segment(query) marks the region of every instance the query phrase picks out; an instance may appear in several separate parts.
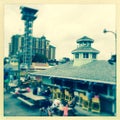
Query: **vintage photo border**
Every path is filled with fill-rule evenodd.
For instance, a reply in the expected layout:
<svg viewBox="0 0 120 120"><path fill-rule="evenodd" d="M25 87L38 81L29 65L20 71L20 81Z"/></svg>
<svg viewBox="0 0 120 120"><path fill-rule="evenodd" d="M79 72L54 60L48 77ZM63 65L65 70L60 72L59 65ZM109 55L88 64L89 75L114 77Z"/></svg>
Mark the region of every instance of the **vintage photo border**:
<svg viewBox="0 0 120 120"><path fill-rule="evenodd" d="M1 53L0 55L1 56L0 63L1 72L0 70L1 81L0 88L1 90L0 94L1 98L0 103L1 107L0 112L0 119L12 119L10 120L16 119L28 119L28 118L32 120L35 119L88 119L101 120L101 119L105 120L112 119L119 119L120 111L120 107L119 103L120 99L119 92L120 88L119 87L119 68L120 65L119 60L119 48L120 50L119 46L120 42L119 38L120 28L120 0L1 0L0 3L0 13L1 17L0 22L0 39L1 37L0 52ZM115 4L116 6L116 19L117 35L117 64L116 68L117 80L116 87L117 85L117 113L115 117L97 117L97 118L93 116L94 117L70 117L64 118L60 117L54 118L56 117L30 117L28 116L27 118L25 117L4 117L4 100L3 83L3 65L4 49L4 31L4 5L9 4L41 4L69 4L67 3L72 4Z"/></svg>

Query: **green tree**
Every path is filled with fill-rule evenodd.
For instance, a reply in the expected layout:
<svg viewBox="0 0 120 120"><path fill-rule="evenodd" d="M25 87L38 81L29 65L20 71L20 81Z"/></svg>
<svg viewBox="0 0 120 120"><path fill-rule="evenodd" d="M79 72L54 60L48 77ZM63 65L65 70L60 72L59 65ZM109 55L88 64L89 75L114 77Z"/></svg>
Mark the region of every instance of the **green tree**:
<svg viewBox="0 0 120 120"><path fill-rule="evenodd" d="M41 54L35 54L35 56L33 56L32 62L37 62L46 63L48 59L47 58L47 57Z"/></svg>

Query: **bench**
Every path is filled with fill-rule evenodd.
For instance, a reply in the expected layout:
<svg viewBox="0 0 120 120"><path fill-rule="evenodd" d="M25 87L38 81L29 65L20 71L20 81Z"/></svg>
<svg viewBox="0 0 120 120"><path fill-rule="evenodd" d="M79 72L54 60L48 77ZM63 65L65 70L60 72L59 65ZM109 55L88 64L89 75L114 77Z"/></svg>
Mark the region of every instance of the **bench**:
<svg viewBox="0 0 120 120"><path fill-rule="evenodd" d="M15 95L15 92L11 91L10 93L13 95Z"/></svg>
<svg viewBox="0 0 120 120"><path fill-rule="evenodd" d="M17 94L15 92L11 91L10 93L15 97L17 97Z"/></svg>
<svg viewBox="0 0 120 120"><path fill-rule="evenodd" d="M30 106L33 106L34 104L20 97L17 97L17 99L21 100L21 101Z"/></svg>
<svg viewBox="0 0 120 120"><path fill-rule="evenodd" d="M32 83L29 81L27 82L22 83L24 84Z"/></svg>
<svg viewBox="0 0 120 120"><path fill-rule="evenodd" d="M10 92L13 96L18 97L16 96L20 95L12 91Z"/></svg>

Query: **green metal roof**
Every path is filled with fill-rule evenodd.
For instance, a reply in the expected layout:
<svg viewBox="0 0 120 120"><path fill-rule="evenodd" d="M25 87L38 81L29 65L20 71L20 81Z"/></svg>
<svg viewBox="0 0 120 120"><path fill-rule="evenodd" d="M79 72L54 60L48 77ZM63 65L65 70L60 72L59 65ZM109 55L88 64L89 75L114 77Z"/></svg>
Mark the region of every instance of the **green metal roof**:
<svg viewBox="0 0 120 120"><path fill-rule="evenodd" d="M83 36L83 37L77 40L76 42L79 43L84 41L93 43L94 41L94 40L86 36Z"/></svg>
<svg viewBox="0 0 120 120"><path fill-rule="evenodd" d="M107 61L103 60L96 60L92 62L81 66L73 66L73 63L71 62L56 66L43 71L32 73L30 74L35 75L46 76L53 77L64 78L74 80L81 80L95 82L110 84L116 84L116 65L110 65Z"/></svg>
<svg viewBox="0 0 120 120"><path fill-rule="evenodd" d="M91 47L87 46L82 46L72 51L72 54L77 53L82 53L86 52L91 53L97 53L98 55L99 51Z"/></svg>

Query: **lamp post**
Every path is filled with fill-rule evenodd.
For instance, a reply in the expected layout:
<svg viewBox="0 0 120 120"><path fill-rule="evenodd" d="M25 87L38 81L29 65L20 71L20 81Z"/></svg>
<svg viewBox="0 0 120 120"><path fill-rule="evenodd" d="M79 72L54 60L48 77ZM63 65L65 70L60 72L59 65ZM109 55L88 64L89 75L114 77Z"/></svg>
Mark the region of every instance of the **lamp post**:
<svg viewBox="0 0 120 120"><path fill-rule="evenodd" d="M21 55L20 51L17 52L18 62L18 84L20 84L20 53Z"/></svg>
<svg viewBox="0 0 120 120"><path fill-rule="evenodd" d="M113 34L115 38L115 55L116 53L116 46L117 38L117 34L114 32L110 30L105 29L104 28L103 33L105 33L109 32Z"/></svg>
<svg viewBox="0 0 120 120"><path fill-rule="evenodd" d="M116 47L117 37L117 33L109 30L104 29L103 32L104 33L105 33L109 32L113 34L115 38L115 55L113 55L110 57L112 58L107 61L111 64L112 64L116 62ZM113 105L114 116L115 114L116 116L116 101ZM113 86L114 90L115 92L116 90L115 86ZM115 96L115 100L116 98L116 91L114 96Z"/></svg>

